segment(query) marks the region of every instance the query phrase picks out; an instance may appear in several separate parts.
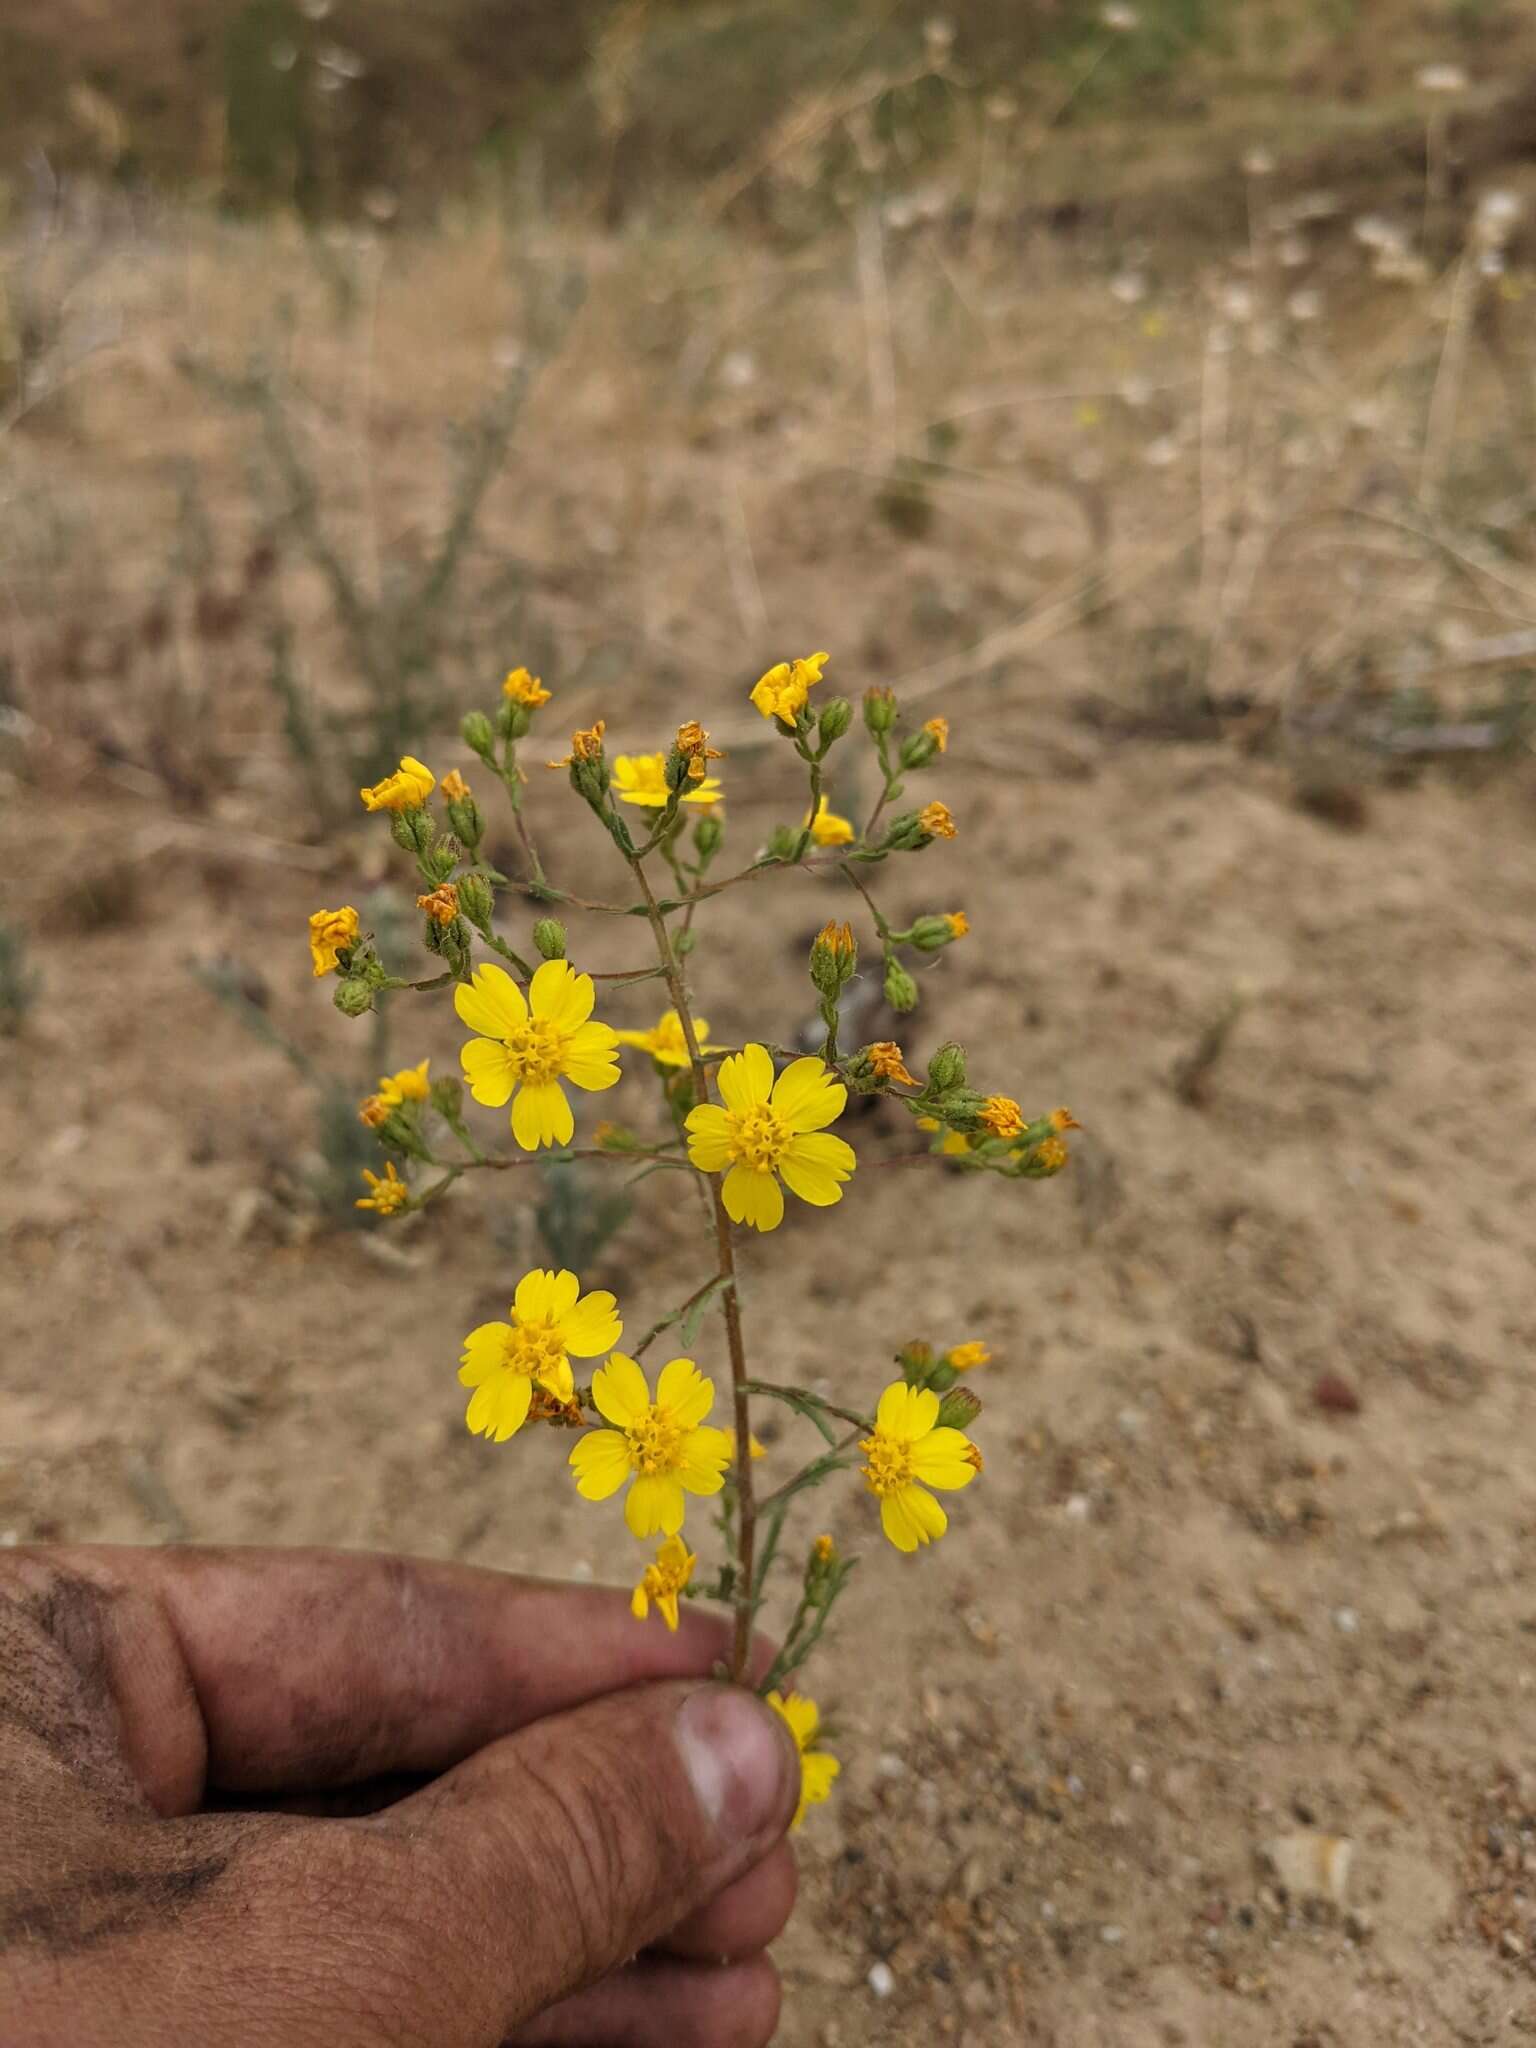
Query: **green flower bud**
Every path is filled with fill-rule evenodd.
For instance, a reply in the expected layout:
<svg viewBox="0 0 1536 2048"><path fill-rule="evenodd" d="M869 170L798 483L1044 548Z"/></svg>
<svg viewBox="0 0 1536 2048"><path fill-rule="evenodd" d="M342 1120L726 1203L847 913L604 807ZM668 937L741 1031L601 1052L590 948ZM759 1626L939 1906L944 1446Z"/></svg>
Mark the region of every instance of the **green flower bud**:
<svg viewBox="0 0 1536 2048"><path fill-rule="evenodd" d="M700 864L707 864L718 851L723 841L724 833L722 821L712 813L707 813L699 817L695 825L693 836L695 850Z"/></svg>
<svg viewBox="0 0 1536 2048"><path fill-rule="evenodd" d="M679 931L672 940L672 947L675 957L684 958L693 952L697 943L697 933L690 931Z"/></svg>
<svg viewBox="0 0 1536 2048"><path fill-rule="evenodd" d="M338 981L333 994L334 1006L344 1015L355 1018L364 1015L374 1007L374 990L366 980L356 977L349 977Z"/></svg>
<svg viewBox="0 0 1536 2048"><path fill-rule="evenodd" d="M896 1355L895 1361L909 1385L919 1387L926 1385L929 1374L933 1367L934 1359L932 1346L925 1342L917 1341L905 1345Z"/></svg>
<svg viewBox="0 0 1536 2048"><path fill-rule="evenodd" d="M855 972L857 963L857 947L850 924L829 922L818 932L810 947L809 970L813 985L831 1002Z"/></svg>
<svg viewBox="0 0 1536 2048"><path fill-rule="evenodd" d="M919 997L917 985L912 976L895 956L887 957L884 978L884 998L892 1009L903 1014L915 1010Z"/></svg>
<svg viewBox="0 0 1536 2048"><path fill-rule="evenodd" d="M941 914L927 914L915 920L908 934L908 941L920 951L935 952L952 943L956 936L954 924L948 916Z"/></svg>
<svg viewBox="0 0 1536 2048"><path fill-rule="evenodd" d="M463 1085L456 1076L447 1075L440 1077L431 1083L430 1100L433 1108L451 1125L462 1120Z"/></svg>
<svg viewBox="0 0 1536 2048"><path fill-rule="evenodd" d="M937 740L931 733L924 729L906 738L901 747L899 757L900 766L905 770L916 769L927 765L939 751Z"/></svg>
<svg viewBox="0 0 1536 2048"><path fill-rule="evenodd" d="M552 917L538 919L533 928L533 938L536 949L546 961L566 958L566 932L560 921Z"/></svg>
<svg viewBox="0 0 1536 2048"><path fill-rule="evenodd" d="M966 1430L981 1412L983 1404L969 1388L957 1387L946 1394L941 1402L937 1426Z"/></svg>
<svg viewBox="0 0 1536 2048"><path fill-rule="evenodd" d="M483 932L489 927L494 912L495 902L494 889L482 874L471 871L461 876L457 884L459 909L475 927Z"/></svg>
<svg viewBox="0 0 1536 2048"><path fill-rule="evenodd" d="M489 719L481 711L472 710L462 718L460 732L465 742L477 756L489 762L493 754L495 736Z"/></svg>
<svg viewBox="0 0 1536 2048"><path fill-rule="evenodd" d="M396 843L405 851L419 855L425 853L432 845L435 835L435 826L430 813L422 808L391 813L391 833Z"/></svg>
<svg viewBox="0 0 1536 2048"><path fill-rule="evenodd" d="M850 729L853 717L853 708L848 698L836 697L824 702L818 720L819 735L824 747L842 738Z"/></svg>
<svg viewBox="0 0 1536 2048"><path fill-rule="evenodd" d="M447 804L447 812L451 828L465 848L475 849L483 836L485 820L472 795L467 794L463 797L450 799Z"/></svg>
<svg viewBox="0 0 1536 2048"><path fill-rule="evenodd" d="M451 836L446 836L419 856L419 868L425 878L434 886L450 880L462 854L462 849Z"/></svg>
<svg viewBox="0 0 1536 2048"><path fill-rule="evenodd" d="M423 1141L413 1103L406 1103L392 1108L382 1124L376 1127L375 1136L384 1147L410 1157L427 1160L429 1153Z"/></svg>
<svg viewBox="0 0 1536 2048"><path fill-rule="evenodd" d="M775 859L784 860L792 858L799 844L801 834L787 827L779 826L770 834L765 851L768 856Z"/></svg>
<svg viewBox="0 0 1536 2048"><path fill-rule="evenodd" d="M933 1055L928 1064L928 1080L931 1089L943 1093L963 1086L967 1076L966 1054L963 1047L956 1042L946 1042Z"/></svg>
<svg viewBox="0 0 1536 2048"><path fill-rule="evenodd" d="M931 1368L926 1377L926 1385L933 1391L943 1394L953 1387L959 1376L957 1370L948 1362L940 1361Z"/></svg>
<svg viewBox="0 0 1536 2048"><path fill-rule="evenodd" d="M887 688L873 688L866 692L863 701L863 709L865 724L871 735L879 737L889 733L897 721L897 704L894 692Z"/></svg>
<svg viewBox="0 0 1536 2048"><path fill-rule="evenodd" d="M942 1103L942 1118L947 1127L969 1133L985 1130L981 1115L986 1103L986 1097L964 1086L945 1091Z"/></svg>
<svg viewBox="0 0 1536 2048"><path fill-rule="evenodd" d="M437 948L448 965L461 976L469 966L471 954L471 942L469 926L461 915L448 926L435 926L439 941Z"/></svg>
<svg viewBox="0 0 1536 2048"><path fill-rule="evenodd" d="M516 741L526 736L531 727L531 713L528 707L516 701L507 701L498 710L496 722L497 729L503 737Z"/></svg>

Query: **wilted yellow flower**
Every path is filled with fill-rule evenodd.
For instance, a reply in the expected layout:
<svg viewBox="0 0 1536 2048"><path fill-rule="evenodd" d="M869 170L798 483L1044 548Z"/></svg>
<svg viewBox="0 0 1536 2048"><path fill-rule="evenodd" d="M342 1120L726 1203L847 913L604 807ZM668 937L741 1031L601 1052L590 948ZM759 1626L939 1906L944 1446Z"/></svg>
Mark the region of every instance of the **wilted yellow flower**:
<svg viewBox="0 0 1536 2048"><path fill-rule="evenodd" d="M728 1216L759 1230L772 1230L782 1221L784 1204L778 1176L801 1200L823 1207L840 1201L843 1183L856 1168L853 1148L824 1129L844 1111L847 1092L820 1057L795 1059L776 1080L772 1059L761 1044L750 1044L721 1063L717 1080L724 1105L699 1104L687 1115L690 1163L706 1172L726 1172L721 1191Z"/></svg>
<svg viewBox="0 0 1536 2048"><path fill-rule="evenodd" d="M1034 1148L1031 1156L1033 1163L1050 1175L1060 1171L1069 1163L1069 1149L1064 1140L1058 1136L1051 1136L1044 1139Z"/></svg>
<svg viewBox="0 0 1536 2048"><path fill-rule="evenodd" d="M919 825L930 837L950 839L955 838L957 828L946 805L940 801L934 800L923 807L919 814Z"/></svg>
<svg viewBox="0 0 1536 2048"><path fill-rule="evenodd" d="M545 961L533 975L527 997L504 969L487 962L476 969L470 984L455 987L455 1007L459 1018L480 1036L462 1047L461 1062L473 1099L484 1106L500 1107L512 1099L511 1126L517 1145L530 1152L546 1144L569 1144L575 1121L561 1082L564 1078L586 1091L610 1088L619 1079L615 1033L609 1026L589 1020L596 996L591 976L576 973L565 960Z"/></svg>
<svg viewBox="0 0 1536 2048"><path fill-rule="evenodd" d="M360 935L359 915L355 908L348 906L335 910L320 909L309 917L309 939L315 976L319 977L336 970L339 954L355 945Z"/></svg>
<svg viewBox="0 0 1536 2048"><path fill-rule="evenodd" d="M947 719L941 716L936 716L924 721L922 730L932 739L939 753L947 751L949 735L949 724Z"/></svg>
<svg viewBox="0 0 1536 2048"><path fill-rule="evenodd" d="M641 1540L659 1532L675 1536L684 1521L686 1493L707 1496L720 1492L730 1450L724 1430L702 1426L713 1405L714 1387L687 1358L672 1359L662 1370L653 1404L645 1374L631 1358L617 1352L593 1377L593 1403L612 1428L591 1430L574 1446L569 1458L581 1496L593 1500L607 1499L634 1478L624 1508L630 1531Z"/></svg>
<svg viewBox="0 0 1536 2048"><path fill-rule="evenodd" d="M460 772L455 769L444 775L440 785L441 793L446 801L461 801L470 797L472 793L470 787Z"/></svg>
<svg viewBox="0 0 1536 2048"><path fill-rule="evenodd" d="M387 1119L391 1112L391 1106L377 1093L366 1098L359 1107L359 1118L368 1128L379 1128Z"/></svg>
<svg viewBox="0 0 1536 2048"><path fill-rule="evenodd" d="M907 1070L901 1047L893 1041L882 1041L870 1045L866 1050L875 1075L881 1079L892 1080L911 1086L919 1085L916 1078ZM936 1119L920 1119L920 1125L938 1127Z"/></svg>
<svg viewBox="0 0 1536 2048"><path fill-rule="evenodd" d="M370 1194L356 1200L355 1207L376 1211L381 1217L391 1215L403 1209L409 1202L409 1188L398 1174L393 1161L388 1161L384 1176L377 1176L367 1169L362 1169L362 1176L369 1186Z"/></svg>
<svg viewBox="0 0 1536 2048"><path fill-rule="evenodd" d="M943 1535L948 1525L946 1513L928 1489L957 1490L971 1483L979 1469L969 1456L975 1448L961 1430L939 1426L940 1397L930 1389L915 1389L898 1380L885 1389L878 1406L874 1431L859 1444L868 1462L863 1469L868 1489L880 1499L882 1530L895 1547L907 1553Z"/></svg>
<svg viewBox="0 0 1536 2048"><path fill-rule="evenodd" d="M572 735L572 753L560 760L550 762L546 765L551 768L571 767L573 760L586 761L595 759L602 753L606 722L598 719L591 728L578 730Z"/></svg>
<svg viewBox="0 0 1536 2048"><path fill-rule="evenodd" d="M822 679L822 670L829 656L825 651L791 661L780 662L763 675L750 693L750 700L765 718L777 717L787 726L793 726L806 703L809 689Z"/></svg>
<svg viewBox="0 0 1536 2048"><path fill-rule="evenodd" d="M794 1738L801 1761L801 1792L791 1826L798 1830L809 1806L823 1802L829 1797L832 1785L840 1770L840 1762L830 1753L813 1748L819 1725L819 1710L812 1700L793 1691L786 1697L774 1689L767 1696L768 1704L784 1719Z"/></svg>
<svg viewBox="0 0 1536 2048"><path fill-rule="evenodd" d="M943 914L954 939L958 939L967 935L970 929L967 915L962 911Z"/></svg>
<svg viewBox="0 0 1536 2048"><path fill-rule="evenodd" d="M465 1414L469 1431L503 1442L527 1421L536 1388L541 1388L563 1408L574 1399L574 1379L569 1359L597 1357L610 1350L623 1333L613 1293L601 1290L581 1296L579 1279L571 1272L534 1269L519 1281L510 1310L511 1324L498 1321L481 1324L466 1337L458 1376L462 1384L475 1389Z"/></svg>
<svg viewBox="0 0 1536 2048"><path fill-rule="evenodd" d="M632 1596L631 1609L636 1619L645 1620L653 1601L669 1630L675 1632L679 1624L679 1598L689 1584L698 1560L677 1535L664 1537L658 1548L655 1561L645 1568Z"/></svg>
<svg viewBox="0 0 1536 2048"><path fill-rule="evenodd" d="M815 844L822 846L833 846L851 843L856 837L856 829L851 821L831 811L828 798L823 794L814 816L809 816L805 821Z"/></svg>
<svg viewBox="0 0 1536 2048"><path fill-rule="evenodd" d="M423 911L438 924L445 926L452 925L459 913L459 895L457 887L452 883L446 882L441 884L428 894L419 895L416 900L417 908Z"/></svg>
<svg viewBox="0 0 1536 2048"><path fill-rule="evenodd" d="M1018 1102L1003 1095L988 1095L979 1113L981 1122L992 1135L1005 1139L1017 1136L1024 1130L1024 1121Z"/></svg>
<svg viewBox="0 0 1536 2048"><path fill-rule="evenodd" d="M615 793L624 801L646 807L663 808L671 797L666 780L666 755L659 753L635 756L617 755L612 764L612 782ZM681 795L681 803L708 806L722 801L724 793L717 777L704 776L694 787L685 789Z"/></svg>
<svg viewBox="0 0 1536 2048"><path fill-rule="evenodd" d="M981 1341L971 1341L952 1347L946 1354L946 1362L958 1372L963 1373L975 1370L988 1364L992 1358L989 1348Z"/></svg>
<svg viewBox="0 0 1536 2048"><path fill-rule="evenodd" d="M406 756L401 760L398 770L374 786L359 791L367 811L389 810L396 813L423 807L436 785L436 778L426 766L414 757Z"/></svg>
<svg viewBox="0 0 1536 2048"><path fill-rule="evenodd" d="M672 1068L687 1068L690 1062L679 1013L675 1010L667 1010L649 1031L621 1030L615 1032L617 1043L636 1047L649 1053L658 1064ZM694 1018L695 1039L702 1055L722 1050L707 1044L708 1024L703 1018Z"/></svg>
<svg viewBox="0 0 1536 2048"><path fill-rule="evenodd" d="M708 734L697 720L685 722L677 731L676 744L686 760L688 778L696 782L704 781L707 773L707 761L725 758L721 750L708 746Z"/></svg>
<svg viewBox="0 0 1536 2048"><path fill-rule="evenodd" d="M540 679L533 677L526 667L518 667L508 673L502 684L502 693L507 700L531 710L536 709L551 700L551 692L543 687Z"/></svg>
<svg viewBox="0 0 1536 2048"><path fill-rule="evenodd" d="M1049 1121L1053 1130L1058 1133L1074 1129L1079 1130L1083 1128L1068 1108L1063 1107L1050 1112Z"/></svg>

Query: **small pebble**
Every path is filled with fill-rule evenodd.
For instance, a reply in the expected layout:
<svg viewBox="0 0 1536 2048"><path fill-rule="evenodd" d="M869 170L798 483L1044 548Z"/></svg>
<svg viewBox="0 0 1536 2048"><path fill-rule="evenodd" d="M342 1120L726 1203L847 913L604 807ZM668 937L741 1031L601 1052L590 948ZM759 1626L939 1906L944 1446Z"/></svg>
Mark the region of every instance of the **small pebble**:
<svg viewBox="0 0 1536 2048"><path fill-rule="evenodd" d="M1357 1612L1351 1607L1341 1607L1336 1609L1333 1616L1334 1626L1341 1634L1352 1635L1358 1634L1359 1620Z"/></svg>
<svg viewBox="0 0 1536 2048"><path fill-rule="evenodd" d="M1078 1521L1087 1521L1091 1512L1091 1500L1087 1494L1075 1493L1068 1497L1064 1505L1064 1512L1067 1518Z"/></svg>
<svg viewBox="0 0 1536 2048"><path fill-rule="evenodd" d="M876 1962L871 1966L866 1980L870 1990L877 1998L884 1999L891 1996L895 1988L895 1977L889 1965L882 1960Z"/></svg>
<svg viewBox="0 0 1536 2048"><path fill-rule="evenodd" d="M1110 1946L1118 1946L1124 1941L1124 1929L1116 1924L1108 1924L1101 1927L1100 1932L1100 1938L1103 1943Z"/></svg>
<svg viewBox="0 0 1536 2048"><path fill-rule="evenodd" d="M900 1755L892 1751L882 1752L877 1760L876 1769L880 1777L893 1780L903 1777L907 1771L906 1762Z"/></svg>
<svg viewBox="0 0 1536 2048"><path fill-rule="evenodd" d="M1139 1758L1130 1763L1127 1774L1130 1784L1136 1787L1144 1787L1149 1781L1150 1773L1147 1765Z"/></svg>

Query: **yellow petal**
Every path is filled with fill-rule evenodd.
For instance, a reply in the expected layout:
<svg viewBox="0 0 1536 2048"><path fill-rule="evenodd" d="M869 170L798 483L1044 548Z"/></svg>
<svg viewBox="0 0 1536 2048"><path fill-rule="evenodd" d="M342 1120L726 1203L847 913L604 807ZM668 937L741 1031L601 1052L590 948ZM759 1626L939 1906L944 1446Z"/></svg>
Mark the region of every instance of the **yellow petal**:
<svg viewBox="0 0 1536 2048"><path fill-rule="evenodd" d="M595 1001L595 989L591 976L574 972L567 960L547 960L534 972L529 989L529 1006L534 1016L553 1023L562 1032L574 1033L590 1017Z"/></svg>
<svg viewBox="0 0 1536 2048"><path fill-rule="evenodd" d="M936 1424L940 1403L938 1395L928 1389L914 1390L899 1380L888 1386L882 1395L877 1411L876 1422L878 1431L902 1442L914 1442L929 1432Z"/></svg>
<svg viewBox="0 0 1536 2048"><path fill-rule="evenodd" d="M568 1359L562 1356L555 1364L537 1374L538 1383L562 1403L569 1403L574 1399L575 1389L574 1375Z"/></svg>
<svg viewBox="0 0 1536 2048"><path fill-rule="evenodd" d="M551 1302L556 1275L547 1269L533 1269L523 1275L515 1289L512 1310L518 1321L523 1324L553 1320Z"/></svg>
<svg viewBox="0 0 1536 2048"><path fill-rule="evenodd" d="M881 1501L881 1519L883 1531L896 1548L910 1553L945 1533L948 1518L934 1497L919 1485L908 1484Z"/></svg>
<svg viewBox="0 0 1536 2048"><path fill-rule="evenodd" d="M523 1085L513 1102L511 1124L513 1135L519 1146L526 1151L534 1151L546 1144L566 1145L574 1135L574 1120L568 1100L557 1081L535 1086Z"/></svg>
<svg viewBox="0 0 1536 2048"><path fill-rule="evenodd" d="M475 970L470 984L459 983L455 989L455 1006L458 1016L470 1029L492 1038L504 1038L527 1021L527 1006L521 990L504 969L486 962Z"/></svg>
<svg viewBox="0 0 1536 2048"><path fill-rule="evenodd" d="M461 1049L461 1064L473 1099L484 1106L498 1108L506 1104L515 1085L515 1074L508 1053L499 1041L481 1037L467 1041Z"/></svg>
<svg viewBox="0 0 1536 2048"><path fill-rule="evenodd" d="M599 1413L623 1430L630 1427L651 1407L649 1388L644 1374L634 1360L623 1354L615 1353L605 1366L595 1372L593 1380L593 1399Z"/></svg>
<svg viewBox="0 0 1536 2048"><path fill-rule="evenodd" d="M685 1499L681 1483L671 1474L639 1474L625 1501L625 1519L632 1533L643 1540L659 1531L674 1535L682 1526L685 1514Z"/></svg>
<svg viewBox="0 0 1536 2048"><path fill-rule="evenodd" d="M798 1748L803 1752L813 1742L819 1726L819 1710L814 1701L794 1691L786 1697L774 1692L769 1695L770 1702L784 1718L794 1736Z"/></svg>
<svg viewBox="0 0 1536 2048"><path fill-rule="evenodd" d="M707 1495L720 1491L724 1482L724 1474L732 1453L732 1441L729 1432L712 1428L697 1428L683 1440L677 1474L681 1484L691 1493Z"/></svg>
<svg viewBox="0 0 1536 2048"><path fill-rule="evenodd" d="M815 1144L813 1136L794 1139L780 1158L779 1171L786 1186L801 1199L815 1206L829 1206L838 1202L842 1195L841 1181L845 1176L832 1169L821 1156L800 1149Z"/></svg>
<svg viewBox="0 0 1536 2048"><path fill-rule="evenodd" d="M802 1757L802 1806L808 1806L824 1802L829 1797L833 1783L840 1771L840 1761L824 1751Z"/></svg>
<svg viewBox="0 0 1536 2048"><path fill-rule="evenodd" d="M610 1498L623 1485L632 1470L625 1438L616 1431L597 1429L582 1437L571 1450L569 1462L576 1476L578 1492L586 1499L599 1500Z"/></svg>
<svg viewBox="0 0 1536 2048"><path fill-rule="evenodd" d="M562 1068L573 1083L587 1091L600 1091L615 1085L620 1076L617 1058L617 1035L609 1026L595 1022L582 1023L573 1033L566 1044Z"/></svg>
<svg viewBox="0 0 1536 2048"><path fill-rule="evenodd" d="M912 1453L912 1470L915 1477L927 1485L945 1490L958 1490L967 1486L978 1476L976 1467L967 1455L972 1448L969 1439L958 1429L943 1427L933 1429L914 1445Z"/></svg>
<svg viewBox="0 0 1536 2048"><path fill-rule="evenodd" d="M722 1061L718 1074L719 1091L727 1108L737 1114L768 1101L774 1080L772 1060L764 1047L754 1043L744 1047L742 1052Z"/></svg>
<svg viewBox="0 0 1536 2048"><path fill-rule="evenodd" d="M802 1132L793 1137L786 1149L786 1155L818 1171L830 1173L839 1180L845 1180L856 1169L857 1159L852 1146L842 1139L826 1132Z"/></svg>
<svg viewBox="0 0 1536 2048"><path fill-rule="evenodd" d="M470 1399L466 1413L466 1423L472 1433L485 1435L498 1442L506 1441L524 1424L531 1404L532 1383L525 1375L502 1372L493 1375L477 1388Z"/></svg>
<svg viewBox="0 0 1536 2048"><path fill-rule="evenodd" d="M599 1356L617 1343L622 1333L622 1322L615 1312L616 1300L611 1292L600 1290L587 1294L559 1317L560 1335L567 1351L578 1359Z"/></svg>
<svg viewBox="0 0 1536 2048"><path fill-rule="evenodd" d="M667 1410L674 1420L688 1428L696 1428L708 1414L713 1404L714 1391L713 1382L702 1376L692 1360L677 1357L664 1366L658 1383L656 1405Z"/></svg>
<svg viewBox="0 0 1536 2048"><path fill-rule="evenodd" d="M793 1120L797 1110L829 1085L832 1077L826 1063L819 1057L807 1056L792 1061L778 1077L772 1088L771 1099L773 1108L786 1119Z"/></svg>
<svg viewBox="0 0 1536 2048"><path fill-rule="evenodd" d="M464 1341L459 1377L461 1383L467 1386L477 1386L492 1373L502 1369L506 1340L511 1334L511 1326L503 1322L487 1322L469 1333Z"/></svg>
<svg viewBox="0 0 1536 2048"><path fill-rule="evenodd" d="M781 1188L772 1174L760 1172L739 1162L730 1168L722 1184L722 1195L728 1215L735 1221L763 1231L772 1230L782 1221L784 1204Z"/></svg>

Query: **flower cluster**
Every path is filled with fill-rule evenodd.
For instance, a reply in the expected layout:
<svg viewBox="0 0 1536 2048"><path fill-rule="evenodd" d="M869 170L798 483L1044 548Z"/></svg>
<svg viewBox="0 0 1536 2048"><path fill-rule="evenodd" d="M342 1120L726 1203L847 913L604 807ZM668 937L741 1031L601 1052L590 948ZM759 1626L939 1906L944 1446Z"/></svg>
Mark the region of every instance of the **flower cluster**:
<svg viewBox="0 0 1536 2048"><path fill-rule="evenodd" d="M468 779L455 767L441 776L412 756L360 795L414 865L421 943L437 969L415 979L395 971L353 907L316 910L308 928L314 975L334 975L337 1008L361 1017L405 990L440 991L466 1030L457 1075L433 1078L426 1058L382 1076L358 1113L387 1156L357 1204L380 1220L414 1217L470 1176L544 1159L600 1158L639 1179L665 1174L693 1181L712 1222L714 1270L626 1352L618 1297L562 1266L523 1273L503 1319L482 1322L463 1337L459 1368L468 1431L498 1445L564 1429L569 1481L581 1502L615 1502L642 1551L630 1607L676 1630L683 1600L717 1600L734 1618L733 1674L744 1680L761 1610L791 1563L786 1517L801 1495L847 1474L863 1513L899 1554L919 1553L950 1528L945 1502L980 1476L983 1457L969 1433L982 1405L963 1380L991 1362L987 1343L970 1335L942 1350L913 1341L896 1353L899 1378L861 1382L856 1364L832 1392L756 1378L748 1366L736 1233L773 1233L786 1223L786 1196L814 1211L859 1204L861 1155L910 1122L931 1144L894 1156L1020 1179L1047 1179L1066 1166L1069 1111L1029 1119L1013 1095L971 1086L964 1048L945 1042L923 1062L893 1038L845 1045L864 939L888 1007L904 1016L919 1006L921 978L971 929L964 909L931 907L898 928L876 907L869 877L958 834L954 813L938 796L900 806L909 781L948 757L952 731L942 715L907 728L891 689L864 695L865 780L832 753L859 722L852 702L823 690L829 654L820 652L776 663L749 692L751 704L802 764L805 793L736 875L711 875L726 838L724 754L692 718L665 744L609 757L604 719L576 731L557 767L628 869L633 901L580 907L644 921L657 964L603 976L571 963L561 907L578 900L549 880L525 813L527 778L518 750L555 694L523 666L506 673L495 708L466 716L461 737L509 805L521 865L516 887L535 911L524 938L498 914L498 894L515 886L482 855L487 823ZM788 1050L759 1027L737 1044L717 1043L692 994L700 914L714 897L775 867L809 869L842 891L839 910L814 936L806 963L820 1024ZM818 1642L857 1562L823 1532L806 1547L781 1648L759 1689L790 1728L802 1758L801 1818L829 1795L840 1765L821 1745L817 1704L786 1686ZM753 1430L753 1402L772 1401L818 1433L813 1455L764 1484L753 1468L770 1455ZM622 1002L626 982L661 979L667 1002L623 1029L597 1014L599 981ZM620 1085L642 1127L604 1118L577 1144L582 1099ZM699 1504L725 1539L718 1566L700 1567ZM645 1351L671 1329L677 1354L648 1372ZM474 1109L508 1112L500 1134L469 1125ZM852 1098L879 1112L850 1143Z"/></svg>

